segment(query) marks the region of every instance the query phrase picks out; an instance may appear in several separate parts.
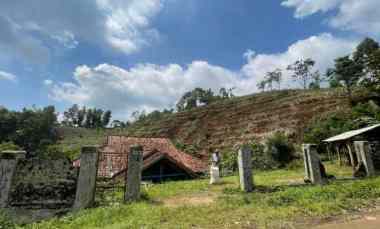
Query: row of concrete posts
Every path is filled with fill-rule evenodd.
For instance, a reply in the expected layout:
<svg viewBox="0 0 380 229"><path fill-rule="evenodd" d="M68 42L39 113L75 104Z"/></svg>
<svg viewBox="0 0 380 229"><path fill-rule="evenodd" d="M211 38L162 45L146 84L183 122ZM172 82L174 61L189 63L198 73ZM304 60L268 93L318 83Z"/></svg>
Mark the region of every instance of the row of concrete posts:
<svg viewBox="0 0 380 229"><path fill-rule="evenodd" d="M305 180L309 181L313 184L322 184L326 183L326 179L327 179L323 165L317 151L317 146L313 144L303 144L303 153L305 172ZM356 151L359 157L359 164L362 163L366 171L366 177L370 177L375 175L375 170L371 154L370 145L368 141L355 141L354 143Z"/></svg>

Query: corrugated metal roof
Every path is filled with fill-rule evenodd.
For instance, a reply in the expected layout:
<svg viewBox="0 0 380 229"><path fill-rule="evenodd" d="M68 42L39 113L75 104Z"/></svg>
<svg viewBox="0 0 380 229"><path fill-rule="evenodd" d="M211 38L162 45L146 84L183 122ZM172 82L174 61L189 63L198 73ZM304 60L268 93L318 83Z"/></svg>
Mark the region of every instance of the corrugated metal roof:
<svg viewBox="0 0 380 229"><path fill-rule="evenodd" d="M375 125L360 129L346 132L336 136L329 138L323 141L326 142L331 142L347 140L351 138L364 133L375 129L379 127L380 127L380 124L376 124L378 125Z"/></svg>

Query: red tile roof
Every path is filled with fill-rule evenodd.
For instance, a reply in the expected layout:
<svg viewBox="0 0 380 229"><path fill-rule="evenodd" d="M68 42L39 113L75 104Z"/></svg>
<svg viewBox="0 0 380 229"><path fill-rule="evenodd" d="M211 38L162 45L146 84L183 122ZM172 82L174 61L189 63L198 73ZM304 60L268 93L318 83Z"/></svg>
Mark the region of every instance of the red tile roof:
<svg viewBox="0 0 380 229"><path fill-rule="evenodd" d="M204 172L207 170L207 164L201 160L179 150L173 145L169 138L140 138L121 136L108 136L106 142L105 146L101 148L98 176L103 177L113 177L124 172L127 167L127 155L130 150L130 147L134 145L140 145L143 147L144 169L148 168L152 164L164 157L175 163L190 174L196 174Z"/></svg>

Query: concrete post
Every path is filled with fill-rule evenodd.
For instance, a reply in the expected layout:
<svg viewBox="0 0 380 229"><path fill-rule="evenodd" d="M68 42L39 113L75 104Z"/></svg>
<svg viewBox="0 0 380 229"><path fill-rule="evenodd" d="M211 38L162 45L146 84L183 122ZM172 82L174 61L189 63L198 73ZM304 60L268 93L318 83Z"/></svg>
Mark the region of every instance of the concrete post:
<svg viewBox="0 0 380 229"><path fill-rule="evenodd" d="M143 147L141 146L136 145L131 147L129 154L128 152L127 175L126 180L125 201L128 202L135 201L139 199L140 197L140 189L142 176L143 158Z"/></svg>
<svg viewBox="0 0 380 229"><path fill-rule="evenodd" d="M376 175L375 174L375 170L372 157L371 154L371 150L370 145L368 141L356 141L354 142L356 151L358 153L360 160L364 165L366 170L366 173L368 177Z"/></svg>
<svg viewBox="0 0 380 229"><path fill-rule="evenodd" d="M254 185L253 181L252 168L252 151L248 146L244 146L239 150L238 155L239 176L241 190L245 192L249 192L253 191Z"/></svg>
<svg viewBox="0 0 380 229"><path fill-rule="evenodd" d="M324 182L323 178L322 177L320 165L320 159L317 152L316 145L312 144L304 144L303 146L303 150L305 166L305 171L306 177L310 180L312 184L323 184Z"/></svg>
<svg viewBox="0 0 380 229"><path fill-rule="evenodd" d="M23 159L26 155L26 151L4 151L0 153L0 208L4 208L7 207L9 198L10 196L10 192L14 174L15 174L17 163L19 159Z"/></svg>
<svg viewBox="0 0 380 229"><path fill-rule="evenodd" d="M91 207L94 203L95 199L96 185L96 181L98 170L98 157L99 155L97 146L86 146L82 147L80 159L80 169L77 184L76 196L74 204L74 209L77 210Z"/></svg>
<svg viewBox="0 0 380 229"><path fill-rule="evenodd" d="M210 175L210 184L216 184L220 183L220 170L219 165L220 159L219 154L220 153L217 152L213 153L211 158Z"/></svg>

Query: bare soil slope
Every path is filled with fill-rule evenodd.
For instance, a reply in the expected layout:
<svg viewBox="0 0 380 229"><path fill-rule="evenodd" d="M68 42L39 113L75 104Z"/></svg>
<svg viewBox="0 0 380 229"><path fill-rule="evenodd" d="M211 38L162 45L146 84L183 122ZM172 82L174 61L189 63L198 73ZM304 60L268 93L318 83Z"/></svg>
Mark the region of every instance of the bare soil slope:
<svg viewBox="0 0 380 229"><path fill-rule="evenodd" d="M244 143L253 139L261 139L277 131L282 131L288 133L295 141L300 141L306 125L315 117L338 111L346 111L349 106L346 98L343 93L335 90L321 90L313 91L287 90L283 91L270 92L235 98L218 102L211 105L169 115L159 120L138 122L128 128L127 135L141 137L166 137L177 140L186 145L192 145L204 150L208 150L209 148L228 149L233 147L238 144Z"/></svg>

